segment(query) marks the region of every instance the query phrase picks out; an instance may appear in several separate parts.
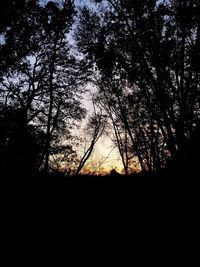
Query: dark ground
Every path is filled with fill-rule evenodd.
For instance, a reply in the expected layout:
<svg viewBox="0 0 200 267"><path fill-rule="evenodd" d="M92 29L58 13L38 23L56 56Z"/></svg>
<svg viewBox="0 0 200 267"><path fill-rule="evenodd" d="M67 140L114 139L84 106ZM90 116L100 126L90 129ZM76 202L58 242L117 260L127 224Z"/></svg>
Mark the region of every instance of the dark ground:
<svg viewBox="0 0 200 267"><path fill-rule="evenodd" d="M46 209L47 207L67 209L90 209L94 210L100 208L112 209L113 208L123 208L132 211L136 209L152 209L156 208L160 211L167 208L178 212L181 209L188 208L193 209L197 208L197 203L199 203L199 197L198 174L186 172L184 173L169 173L165 172L157 173L133 174L129 176L125 176L117 174L105 176L95 176L83 175L68 177L58 173L49 175L36 174L31 177L27 175L16 175L11 178L3 176L1 190L6 194L5 203L11 199L15 203L21 203L17 205L34 205L37 203L39 208Z"/></svg>

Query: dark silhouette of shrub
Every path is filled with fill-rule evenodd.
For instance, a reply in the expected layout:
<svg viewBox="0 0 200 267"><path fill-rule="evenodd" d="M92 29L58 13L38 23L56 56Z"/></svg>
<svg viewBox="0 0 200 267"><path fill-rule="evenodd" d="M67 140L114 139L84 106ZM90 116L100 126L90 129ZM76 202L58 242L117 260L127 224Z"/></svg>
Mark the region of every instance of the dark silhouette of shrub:
<svg viewBox="0 0 200 267"><path fill-rule="evenodd" d="M26 113L22 109L8 108L4 109L0 111L0 164L1 172L5 174L22 174L20 175L27 174L31 175L34 172L38 170L41 164L43 155L45 140L45 135L42 131L38 130L35 126L27 124Z"/></svg>

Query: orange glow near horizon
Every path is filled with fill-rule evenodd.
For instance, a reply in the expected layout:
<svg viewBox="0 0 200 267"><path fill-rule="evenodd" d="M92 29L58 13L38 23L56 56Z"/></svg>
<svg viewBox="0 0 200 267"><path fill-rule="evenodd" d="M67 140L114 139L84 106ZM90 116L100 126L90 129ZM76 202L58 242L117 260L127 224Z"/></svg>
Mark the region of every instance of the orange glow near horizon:
<svg viewBox="0 0 200 267"><path fill-rule="evenodd" d="M117 172L121 174L125 173L124 172L124 167L122 163L121 158L119 154L118 149L116 146L114 146L110 139L104 137L99 140L99 141L96 145L94 151L92 155L80 173L84 174L88 173L93 174L98 174L103 175L110 174L110 173L113 169ZM138 163L134 163L132 167L132 171L137 172L141 171Z"/></svg>

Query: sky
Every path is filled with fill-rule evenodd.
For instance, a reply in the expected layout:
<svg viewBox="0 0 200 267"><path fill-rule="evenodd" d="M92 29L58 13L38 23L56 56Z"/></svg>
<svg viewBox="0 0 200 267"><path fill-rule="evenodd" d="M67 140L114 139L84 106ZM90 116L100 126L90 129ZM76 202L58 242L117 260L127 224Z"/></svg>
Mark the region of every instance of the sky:
<svg viewBox="0 0 200 267"><path fill-rule="evenodd" d="M123 167L118 150L109 137L105 135L101 136L103 137L100 137L96 144L93 152L84 169L86 170L89 169L92 171L97 172L97 173L103 170L109 173L112 169L114 169L119 172L121 172L123 168ZM90 85L87 88L89 92L88 92L84 95L83 96L83 103L84 107L88 110L88 114L91 114L92 110L92 106L91 95L95 89ZM75 5L81 7L87 4L88 7L96 9L95 8L95 4L93 3L89 0L75 0ZM49 0L40 0L41 5L42 4L46 4ZM64 1L62 0L53 0L54 2L61 3ZM75 133L80 130L76 129ZM85 122L86 121L83 121L83 126Z"/></svg>
<svg viewBox="0 0 200 267"><path fill-rule="evenodd" d="M93 4L92 4L90 0L75 0L75 5L82 6L84 6L86 4L90 6L91 7L95 5ZM41 0L39 2L43 4L44 4L50 1L50 0ZM64 1L62 0L51 0L52 1L54 2L61 3Z"/></svg>
<svg viewBox="0 0 200 267"><path fill-rule="evenodd" d="M94 150L90 158L86 164L84 170L88 170L89 169L92 171L96 172L100 172L104 171L109 172L113 169L114 169L119 172L121 172L123 168L123 167L118 150L118 149L111 140L109 136L105 134L103 134L99 139L95 145ZM88 117L93 111L92 96L96 91L95 87L90 84L86 87L87 91L83 96L83 102L82 100L84 107L87 109L88 113ZM83 129L86 124L87 120L87 116L86 118L82 123L82 127ZM75 134L79 134L80 136L80 129L76 129L78 130L75 130ZM109 134L112 136L112 133Z"/></svg>
<svg viewBox="0 0 200 267"><path fill-rule="evenodd" d="M123 167L120 158L118 151L109 137L104 135L97 142L94 150L91 157L88 161L86 165L85 169L90 168L94 169L92 170L97 172L100 168L107 171L108 172L114 169L119 172L121 171ZM83 95L83 103L84 107L88 110L88 114L91 114L93 108L91 99L92 95L93 94L95 89L90 85L87 86L88 92ZM92 4L90 0L75 0L75 4L78 6L84 6L86 3L90 8L95 8L95 4ZM47 3L50 0L40 0L40 3L43 4ZM4 42L3 36L0 35L0 43ZM54 0L54 2L62 3L62 0ZM83 120L83 124L85 123Z"/></svg>
<svg viewBox="0 0 200 267"><path fill-rule="evenodd" d="M118 150L118 148L116 147L108 136L102 135L104 136L100 137L96 144L94 148L94 150L90 158L86 164L84 169L86 170L89 169L95 172L100 172L104 171L109 172L113 169L114 169L119 172L122 172L123 168L123 167ZM89 92L84 95L83 98L83 103L89 114L91 113L93 108L92 106L91 95L94 93L95 89L90 85L89 84L87 88ZM88 7L96 9L95 8L95 4L92 4L90 0L75 0L76 5L81 7L87 4ZM63 1L61 0L56 0L59 1Z"/></svg>
<svg viewBox="0 0 200 267"><path fill-rule="evenodd" d="M107 172L109 172L113 169L114 169L119 172L121 172L123 168L123 167L118 150L108 136L103 135L97 142L95 146L94 150L84 169L89 169L97 172L103 169ZM90 85L86 88L90 91L83 96L83 103L86 108L87 109L89 114L93 111L92 110L91 93L93 93L94 87L93 89ZM90 0L75 0L75 4L79 6L83 6L86 4L91 8L95 8L95 4L92 4Z"/></svg>

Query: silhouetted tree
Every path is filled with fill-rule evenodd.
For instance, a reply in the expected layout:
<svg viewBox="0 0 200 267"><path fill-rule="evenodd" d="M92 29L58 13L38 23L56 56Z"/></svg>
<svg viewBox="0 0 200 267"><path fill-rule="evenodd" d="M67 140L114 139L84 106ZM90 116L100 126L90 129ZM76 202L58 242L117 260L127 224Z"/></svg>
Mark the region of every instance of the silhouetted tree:
<svg viewBox="0 0 200 267"><path fill-rule="evenodd" d="M0 74L4 72L14 64L29 53L30 49L31 37L35 29L35 22L33 19L35 16L35 20L38 16L37 13L39 9L39 1L35 0L27 0L17 1L9 0L1 2L0 7L0 56L1 60L0 65Z"/></svg>
<svg viewBox="0 0 200 267"><path fill-rule="evenodd" d="M78 166L76 171L76 175L78 175L81 171L90 157L94 149L94 147L97 142L102 135L104 131L106 124L106 116L103 115L101 111L96 111L95 104L94 106L93 104L94 110L93 114L89 116L88 122L84 130L87 139L89 139L89 142L86 142L83 153L81 156L81 158L79 161Z"/></svg>
<svg viewBox="0 0 200 267"><path fill-rule="evenodd" d="M0 81L0 101L3 106L12 106L23 110L27 118L27 123L37 125L41 131L46 132L46 147L43 153L44 170L48 170L50 155L58 154L58 150L63 151L64 147L69 151L67 146L62 146L58 141L64 136L69 137L69 131L74 125L75 121L79 121L85 116L85 110L81 107L80 94L84 88L82 86L85 75L82 70L82 64L80 59L76 58L71 48L70 39L70 33L74 18L75 13L73 1L68 0L59 5L50 1L44 6L32 4L28 1L23 12L19 18L19 23L22 23L13 37L13 41L18 49L18 42L15 42L23 32L24 27L29 26L28 37L28 41L21 36L21 42L27 47L23 57L19 57L6 71L2 73ZM5 39L5 43L2 48L9 49L9 40ZM6 58L6 64L9 63ZM8 37L10 36L8 30Z"/></svg>
<svg viewBox="0 0 200 267"><path fill-rule="evenodd" d="M84 7L82 11L76 37L80 50L85 56L86 61L90 62L97 70L95 74L96 84L105 104L115 110L115 115L121 122L122 127L127 131L132 142L133 148L137 155L142 169L155 170L162 168L168 158L175 159L184 152L186 142L191 136L199 116L199 94L200 90L199 83L200 79L199 75L200 69L198 64L200 57L200 4L198 0L178 1L174 0L166 1L147 0L141 1L109 0L105 1L93 1L98 3L104 2L100 9L92 11L88 8ZM125 86L128 90L128 95Z"/></svg>
<svg viewBox="0 0 200 267"><path fill-rule="evenodd" d="M5 108L3 107L0 111L0 169L1 173L7 174L20 175L22 176L23 174L30 175L38 171L41 165L41 161L43 153L44 153L46 137L44 132L43 132L36 127L32 125L27 125L27 120L26 113L21 109L10 107ZM17 177L20 179L21 177Z"/></svg>

